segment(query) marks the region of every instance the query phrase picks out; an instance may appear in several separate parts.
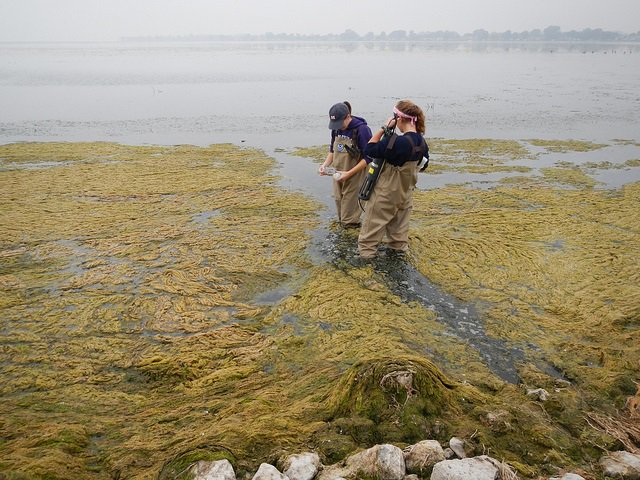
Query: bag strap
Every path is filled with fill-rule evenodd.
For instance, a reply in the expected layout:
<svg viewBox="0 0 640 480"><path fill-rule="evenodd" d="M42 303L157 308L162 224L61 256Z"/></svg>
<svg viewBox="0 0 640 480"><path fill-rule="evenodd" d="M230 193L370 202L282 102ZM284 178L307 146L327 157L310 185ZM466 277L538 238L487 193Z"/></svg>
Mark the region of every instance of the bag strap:
<svg viewBox="0 0 640 480"><path fill-rule="evenodd" d="M358 143L359 138L358 127L354 127L347 130L351 132L352 147L346 146L345 147L350 156L354 158L358 161L364 157L363 153L360 149Z"/></svg>
<svg viewBox="0 0 640 480"><path fill-rule="evenodd" d="M412 159L417 157L417 160L420 160L425 154L428 150L428 146L426 146L426 142L422 136L421 139L421 144L417 147L411 136L407 135L406 137L412 147L412 152L411 157Z"/></svg>
<svg viewBox="0 0 640 480"><path fill-rule="evenodd" d="M390 150L393 148L398 137L398 135L394 132L390 138L386 148L386 150Z"/></svg>

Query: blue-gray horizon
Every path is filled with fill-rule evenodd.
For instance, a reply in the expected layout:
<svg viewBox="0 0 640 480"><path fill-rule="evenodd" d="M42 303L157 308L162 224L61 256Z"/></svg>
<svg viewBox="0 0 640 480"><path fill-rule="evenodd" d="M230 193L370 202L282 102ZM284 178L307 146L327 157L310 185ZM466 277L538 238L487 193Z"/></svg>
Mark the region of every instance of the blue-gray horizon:
<svg viewBox="0 0 640 480"><path fill-rule="evenodd" d="M607 2L585 2L581 0L543 0L514 2L509 0L433 0L429 2L406 0L400 7L381 0L326 0L322 3L303 0L294 3L283 0L273 0L267 4L254 0L239 0L232 2L217 0L138 0L134 2L119 0L104 2L97 0L23 0L19 2L0 0L0 41L116 41L124 37L209 35L260 35L264 34L335 35L351 30L362 36L398 31L415 32L451 31L463 34L481 30L489 32L520 32L556 26L563 31L594 29L630 34L640 32L639 7L636 0L611 0Z"/></svg>

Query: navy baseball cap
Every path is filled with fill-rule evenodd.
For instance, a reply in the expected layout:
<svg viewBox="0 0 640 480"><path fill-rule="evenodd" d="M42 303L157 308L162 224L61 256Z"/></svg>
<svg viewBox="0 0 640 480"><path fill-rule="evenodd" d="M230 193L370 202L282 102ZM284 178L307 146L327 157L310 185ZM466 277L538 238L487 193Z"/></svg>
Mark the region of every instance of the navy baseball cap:
<svg viewBox="0 0 640 480"><path fill-rule="evenodd" d="M328 128L332 130L337 130L341 129L345 118L349 115L349 109L345 103L337 103L332 106L329 111L329 115L330 119L329 123Z"/></svg>

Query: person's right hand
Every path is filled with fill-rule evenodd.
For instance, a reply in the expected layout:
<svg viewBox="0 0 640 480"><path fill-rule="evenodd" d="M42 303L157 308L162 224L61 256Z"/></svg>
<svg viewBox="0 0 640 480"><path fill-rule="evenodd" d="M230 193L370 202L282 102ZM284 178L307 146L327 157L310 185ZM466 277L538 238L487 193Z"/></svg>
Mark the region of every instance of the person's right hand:
<svg viewBox="0 0 640 480"><path fill-rule="evenodd" d="M318 173L321 175L325 175L325 166L323 165L321 165L318 170Z"/></svg>

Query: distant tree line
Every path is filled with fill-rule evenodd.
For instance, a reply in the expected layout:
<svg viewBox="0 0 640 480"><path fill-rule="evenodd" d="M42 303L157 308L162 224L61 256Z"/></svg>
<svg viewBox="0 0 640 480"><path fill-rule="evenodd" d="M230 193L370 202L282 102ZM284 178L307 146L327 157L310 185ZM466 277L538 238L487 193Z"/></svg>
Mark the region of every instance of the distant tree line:
<svg viewBox="0 0 640 480"><path fill-rule="evenodd" d="M127 37L122 40L186 41L343 41L467 41L479 42L492 41L511 41L525 42L529 41L578 42L640 42L640 31L633 33L625 33L587 28L580 31L574 30L563 32L559 26L549 26L541 30L536 29L528 31L516 32L508 30L504 32L492 32L482 29L477 29L470 33L461 34L454 31L418 32L412 31L396 30L389 33L383 32L376 34L372 32L361 35L354 31L349 29L340 34L301 34L279 33L224 35L209 34L205 35Z"/></svg>

